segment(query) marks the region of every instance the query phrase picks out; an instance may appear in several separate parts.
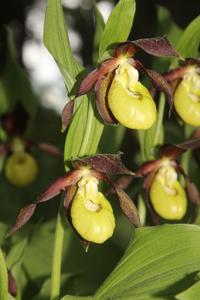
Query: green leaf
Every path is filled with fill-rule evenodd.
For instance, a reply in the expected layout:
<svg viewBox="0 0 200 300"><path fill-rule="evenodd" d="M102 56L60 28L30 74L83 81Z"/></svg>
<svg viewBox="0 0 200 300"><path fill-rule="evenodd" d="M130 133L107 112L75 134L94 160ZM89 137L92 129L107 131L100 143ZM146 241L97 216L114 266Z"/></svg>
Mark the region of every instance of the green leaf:
<svg viewBox="0 0 200 300"><path fill-rule="evenodd" d="M83 68L74 59L71 49L68 36L65 29L65 25L62 8L60 0L49 0L46 12L45 20L44 41L46 46L56 60L65 79L67 87L70 92L76 80L75 78ZM101 134L103 130L103 125L95 115L96 113L91 102L86 96L85 96L80 98L79 105L75 105L77 109L68 130L65 145L65 153L64 158L68 161L72 157L94 154L96 151ZM77 139L74 139L75 135Z"/></svg>
<svg viewBox="0 0 200 300"><path fill-rule="evenodd" d="M187 27L184 31L176 47L177 51L184 57L197 57L199 52L198 51L200 43L200 33L199 35L200 29L200 16L199 16L193 20Z"/></svg>
<svg viewBox="0 0 200 300"><path fill-rule="evenodd" d="M67 85L68 91L72 91L71 90L75 82L76 77L82 69L82 68L75 59L72 52L67 31L67 27L65 23L61 2L60 0L49 0L47 3L47 7L45 16L44 31L44 43L46 47L52 55L56 61L59 67Z"/></svg>
<svg viewBox="0 0 200 300"><path fill-rule="evenodd" d="M14 244L8 254L6 258L6 261L8 269L11 270L15 264L19 262L23 256L25 248L27 244L27 239L23 239L16 243Z"/></svg>
<svg viewBox="0 0 200 300"><path fill-rule="evenodd" d="M102 37L99 49L99 57L101 58L108 47L109 46L115 43L123 42L124 41L128 38L132 25L135 13L136 6L134 0L120 0L113 10L106 24Z"/></svg>
<svg viewBox="0 0 200 300"><path fill-rule="evenodd" d="M7 269L6 264L4 258L4 256L0 248L0 299L3 300L8 300L8 282Z"/></svg>
<svg viewBox="0 0 200 300"><path fill-rule="evenodd" d="M114 270L99 289L96 294L97 297L101 297L105 300L122 298L123 300L132 299L136 300L169 299L190 285L194 276L194 272L200 271L200 254L199 250L200 244L200 226L178 224L180 225L165 225L153 227L147 227L136 229L134 239L130 244L123 257Z"/></svg>
<svg viewBox="0 0 200 300"><path fill-rule="evenodd" d="M17 61L15 48L13 36L11 30L7 29L6 34L7 49L5 66L2 72L0 79L0 113L4 113L9 110L13 109L17 101L20 101L30 116L34 116L36 112L37 105L37 101L36 97L33 92L27 75L18 63Z"/></svg>
<svg viewBox="0 0 200 300"><path fill-rule="evenodd" d="M93 300L97 299L97 298L90 296L86 297L88 296L84 297L78 296L73 296L68 295L64 296L61 300L85 300L83 299L88 300Z"/></svg>
<svg viewBox="0 0 200 300"><path fill-rule="evenodd" d="M181 300L199 300L200 292L200 281L196 283L189 288L185 291L180 293L181 294L176 295L176 299Z"/></svg>
<svg viewBox="0 0 200 300"><path fill-rule="evenodd" d="M93 51L93 63L96 64L98 60L99 45L101 40L105 25L104 22L103 18L96 4L96 1L94 0L93 3L94 8L95 24L95 29Z"/></svg>

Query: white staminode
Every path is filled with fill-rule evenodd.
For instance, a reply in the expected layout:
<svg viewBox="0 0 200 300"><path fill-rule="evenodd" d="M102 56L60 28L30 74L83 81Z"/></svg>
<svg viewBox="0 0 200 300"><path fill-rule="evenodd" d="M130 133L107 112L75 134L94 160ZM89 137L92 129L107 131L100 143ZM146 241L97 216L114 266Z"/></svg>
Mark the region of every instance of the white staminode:
<svg viewBox="0 0 200 300"><path fill-rule="evenodd" d="M125 89L131 90L136 83L138 82L139 78L139 74L138 70L133 67L130 63L124 62L122 62L117 69L115 75L115 80L119 81Z"/></svg>
<svg viewBox="0 0 200 300"><path fill-rule="evenodd" d="M195 102L199 102L200 100L200 69L195 67L191 67L188 71L184 76L183 78L183 82L187 87L189 90L190 95L193 101Z"/></svg>
<svg viewBox="0 0 200 300"><path fill-rule="evenodd" d="M157 177L159 179L163 186L165 190L168 194L174 195L176 194L176 190L174 187L174 183L177 181L178 177L177 173L173 166L170 163L170 161L163 161L162 167L160 168L158 172Z"/></svg>
<svg viewBox="0 0 200 300"><path fill-rule="evenodd" d="M78 187L78 192L83 194L85 207L89 210L94 212L99 211L101 207L99 203L98 202L98 181L95 177L89 176L84 176L78 184L79 188Z"/></svg>

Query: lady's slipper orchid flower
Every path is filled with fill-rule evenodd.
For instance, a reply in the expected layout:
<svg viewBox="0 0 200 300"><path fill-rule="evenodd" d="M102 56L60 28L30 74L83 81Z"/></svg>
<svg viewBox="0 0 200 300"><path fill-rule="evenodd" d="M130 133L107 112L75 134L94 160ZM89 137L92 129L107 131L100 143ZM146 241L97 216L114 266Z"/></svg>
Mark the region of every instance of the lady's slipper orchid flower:
<svg viewBox="0 0 200 300"><path fill-rule="evenodd" d="M174 106L177 113L182 120L186 123L193 126L200 126L200 61L195 59L187 59L183 66L171 71L164 75L166 79L173 84L174 88Z"/></svg>
<svg viewBox="0 0 200 300"><path fill-rule="evenodd" d="M75 99L80 96L86 94L94 88L96 93L96 102L99 113L106 123L113 124L119 123L128 128L135 129L148 129L154 124L157 114L156 106L152 97L147 89L139 80L139 70L150 78L155 87L163 91L167 96L171 104L172 102L172 95L171 88L163 77L154 71L144 67L141 62L134 58L133 57L138 50L142 50L149 54L157 56L179 56L166 38L151 38L149 39L142 39L130 42L126 42L118 45L115 50L113 57L104 61L94 70L87 75L82 81L77 91ZM65 129L72 117L74 105L74 100L70 100L65 106L62 115L63 129Z"/></svg>
<svg viewBox="0 0 200 300"><path fill-rule="evenodd" d="M38 147L49 154L55 156L59 156L60 152L57 147L47 143L39 143L37 144L23 137L23 134L26 128L28 117L26 112L19 103L14 110L1 116L2 127L6 133L8 141L0 145L0 157L6 158L5 165L5 175L9 182L18 187L23 187L28 185L33 182L36 177L38 170L37 162L34 158L29 152L29 151L34 145Z"/></svg>
<svg viewBox="0 0 200 300"><path fill-rule="evenodd" d="M164 219L171 220L181 220L186 213L187 209L187 198L196 205L200 206L200 196L198 191L194 184L190 182L188 177L185 173L179 162L176 160L181 154L187 150L191 149L195 149L200 147L200 138L195 138L181 144L165 146L161 148L160 152L159 159L145 163L136 173L138 175L146 176L144 182L144 186L147 193L149 197L150 204L152 205L153 210L156 214ZM179 174L183 175L185 182L185 187L182 186L179 180Z"/></svg>
<svg viewBox="0 0 200 300"><path fill-rule="evenodd" d="M48 187L46 191L39 196L35 202L28 205L20 210L15 224L9 233L13 233L23 226L32 216L38 204L49 200L64 191L64 207L68 218L73 227L82 240L86 242L102 243L112 236L115 226L115 220L112 208L109 202L101 192L99 192L98 185L100 180L105 181L112 185L112 182L108 176L112 174L132 174L123 164L119 154L99 154L95 156L78 159L72 161L73 170L69 171L66 175L58 179ZM121 208L130 221L136 226L140 225L138 214L134 204L127 194L121 189L115 188L115 191L118 196Z"/></svg>
<svg viewBox="0 0 200 300"><path fill-rule="evenodd" d="M195 149L200 147L200 138L195 138L186 142L175 145L167 145L162 147L159 154L159 158L145 163L136 171L136 176L141 177L145 176L144 182L144 186L147 196L149 207L155 221L158 216L168 220L179 220L183 218L187 210L187 198L196 205L200 206L200 196L198 191L193 182L192 184L180 164L176 159L185 151L191 149ZM132 181L131 176L123 176L116 181L115 186L125 189ZM179 173L185 178L185 186L183 187L179 180Z"/></svg>

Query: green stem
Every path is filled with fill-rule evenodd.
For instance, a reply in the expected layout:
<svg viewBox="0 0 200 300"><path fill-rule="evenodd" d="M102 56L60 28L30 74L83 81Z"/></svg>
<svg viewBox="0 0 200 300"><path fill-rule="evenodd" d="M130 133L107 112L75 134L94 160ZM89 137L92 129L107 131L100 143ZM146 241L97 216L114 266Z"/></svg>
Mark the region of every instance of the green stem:
<svg viewBox="0 0 200 300"><path fill-rule="evenodd" d="M162 128L163 119L165 106L165 97L163 93L162 93L160 97L158 112L158 116L155 129L153 144L154 148L158 143L159 145L159 140Z"/></svg>
<svg viewBox="0 0 200 300"><path fill-rule="evenodd" d="M59 299L60 291L61 273L62 255L63 246L64 234L65 229L63 224L64 218L63 204L63 200L62 200L60 205L58 214L57 219L56 227L54 244L53 257L52 267L51 280L51 293L50 300L57 300Z"/></svg>
<svg viewBox="0 0 200 300"><path fill-rule="evenodd" d="M0 299L3 300L8 300L8 280L7 269L4 258L2 251L0 249Z"/></svg>

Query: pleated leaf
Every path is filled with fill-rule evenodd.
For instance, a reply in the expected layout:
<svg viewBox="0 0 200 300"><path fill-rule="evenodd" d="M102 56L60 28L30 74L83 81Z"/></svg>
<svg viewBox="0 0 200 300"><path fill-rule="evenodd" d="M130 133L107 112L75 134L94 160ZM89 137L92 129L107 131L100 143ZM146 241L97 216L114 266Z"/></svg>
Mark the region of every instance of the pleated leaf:
<svg viewBox="0 0 200 300"><path fill-rule="evenodd" d="M136 229L134 239L130 244L121 260L116 267L97 292L95 296L105 299L121 299L125 300L130 299L134 300L171 299L178 293L187 288L188 282L191 286L191 280L200 269L200 254L199 250L200 244L200 227L192 225L180 225L165 225L154 227L148 227Z"/></svg>

